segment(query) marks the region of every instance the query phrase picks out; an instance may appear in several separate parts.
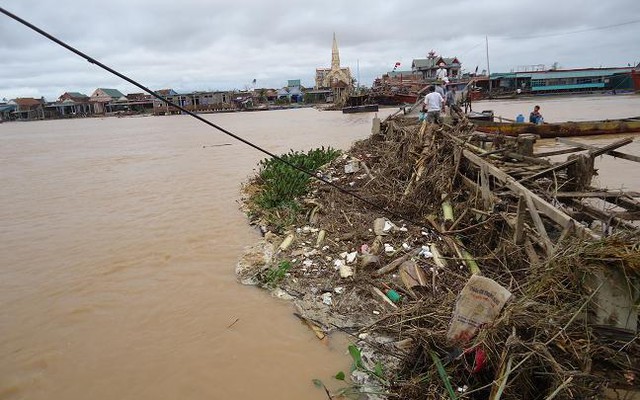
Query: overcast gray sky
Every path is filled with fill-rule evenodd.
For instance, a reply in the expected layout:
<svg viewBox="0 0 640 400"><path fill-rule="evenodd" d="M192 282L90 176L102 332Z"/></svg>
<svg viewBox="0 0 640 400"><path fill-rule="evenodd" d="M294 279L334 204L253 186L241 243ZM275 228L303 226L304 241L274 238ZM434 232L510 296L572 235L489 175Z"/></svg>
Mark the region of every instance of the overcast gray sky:
<svg viewBox="0 0 640 400"><path fill-rule="evenodd" d="M180 0L36 1L0 0L0 6L30 22L111 67L153 89L170 88L180 91L246 89L255 78L257 87L283 87L288 79L300 79L305 87L313 87L315 68L331 66L332 33L336 32L342 65L350 67L363 85L370 86L374 78L392 69L396 61L401 63L400 69L409 69L413 59L422 58L431 50L445 57L457 56L466 71L487 69L485 40L488 36L490 68L492 72L506 72L523 65L558 63L563 68L622 66L640 62L640 0L486 0L414 1L342 0L304 1L282 0ZM43 97L53 100L66 91L78 91L89 95L97 87L117 88L126 94L140 90L100 69L0 13L0 98Z"/></svg>

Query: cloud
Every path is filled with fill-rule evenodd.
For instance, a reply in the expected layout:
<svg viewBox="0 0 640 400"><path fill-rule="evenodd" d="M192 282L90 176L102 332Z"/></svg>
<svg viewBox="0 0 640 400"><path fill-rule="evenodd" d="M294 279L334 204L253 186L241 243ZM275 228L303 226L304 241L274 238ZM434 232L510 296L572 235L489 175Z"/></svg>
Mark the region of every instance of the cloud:
<svg viewBox="0 0 640 400"><path fill-rule="evenodd" d="M375 0L328 1L318 3L275 0L266 2L254 0L225 1L185 0L179 2L141 0L79 3L67 0L40 2L36 8L26 2L13 2L2 6L100 61L154 89L170 87L178 90L243 89L255 78L259 87L283 87L288 79L301 79L304 86L313 86L315 68L330 66L332 34L337 34L342 65L350 67L363 84L370 85L374 78L390 70L398 60L402 63L401 69L409 69L413 59L425 57L431 49L444 56L458 56L466 70L487 69L486 36L489 44L490 67L493 72L513 70L519 65L559 63L563 67L623 66L640 60L640 2L633 0L610 2L567 0L562 2L549 0L529 1L487 0L481 3L467 0L437 3L409 0L400 3ZM65 91L80 91L90 94L96 87L114 87L126 93L141 91L132 85L114 77L4 16L0 15L0 97L32 96L53 99Z"/></svg>

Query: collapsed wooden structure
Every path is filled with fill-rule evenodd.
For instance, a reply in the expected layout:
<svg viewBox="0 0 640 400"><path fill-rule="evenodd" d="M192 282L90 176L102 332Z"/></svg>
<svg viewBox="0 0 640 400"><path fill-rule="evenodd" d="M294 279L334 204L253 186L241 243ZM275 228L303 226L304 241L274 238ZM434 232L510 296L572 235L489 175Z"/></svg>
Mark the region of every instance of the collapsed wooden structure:
<svg viewBox="0 0 640 400"><path fill-rule="evenodd" d="M618 151L622 147L633 142L634 137L627 137L613 141L605 146L598 147L573 140L561 138L557 140L571 147L560 150L535 153L534 148L537 139L536 135L524 134L514 137L476 132L461 136L453 134L450 129L441 133L458 144L455 154L457 167L453 179L461 179L466 185L479 191L488 210L500 202L502 197L509 195L520 199L514 222L517 234L515 238L518 243L521 239L521 227L524 213L528 212L533 220L541 243L549 253L553 245L547 242L548 235L544 224L539 224L541 216L556 224L564 236L575 233L588 237L597 237L607 233L591 230L596 220L604 230L621 226L634 229L640 228L632 222L640 220L640 193L634 191L601 189L591 186L596 158L603 155L639 162L640 157ZM460 175L459 163L463 161L476 167L476 176ZM571 154L566 160L552 162L547 157ZM391 119L386 122L390 130L397 129L398 120ZM423 122L419 135L425 135L428 125ZM588 201L593 199L601 200L599 206ZM374 130L379 130L379 123L374 121ZM439 135L438 130L434 130L434 135Z"/></svg>
<svg viewBox="0 0 640 400"><path fill-rule="evenodd" d="M296 303L299 315L320 339L336 328L358 337L385 337L384 344L363 338L357 344L374 352L364 371L373 371L375 361L388 362L391 373L372 387L404 399L443 398L492 399L538 399L558 397L595 398L612 388L615 396L640 389L640 349L637 302L640 297L639 196L636 192L596 188L592 184L595 157L609 155L637 162L636 157L620 150L634 139L626 137L598 147L571 141L563 150L536 152L535 135L522 135L516 138L479 133L466 120L454 126L422 123L412 116L394 115L382 121L375 117L371 137L355 143L350 150L324 167L321 172L346 190L318 181L301 202L302 213L283 239L273 234L258 253L265 262L239 270L241 279L274 288L273 275L282 275L276 286ZM496 319L478 325L478 334L462 343L452 341L447 334L458 299L468 282L479 277L490 279L513 294ZM368 201L364 203L344 194L347 190ZM487 357L481 364L474 361L472 355ZM452 394L456 384L460 395Z"/></svg>
<svg viewBox="0 0 640 400"><path fill-rule="evenodd" d="M452 182L459 180L472 191L482 197L485 212L494 214L497 210L513 231L513 242L517 245L523 245L532 264L538 264L551 257L564 239L571 236L577 236L587 240L593 240L612 234L618 229L640 233L640 200L640 192L626 190L608 190L592 186L595 159L600 156L610 156L640 163L640 157L617 150L633 142L634 137L623 137L600 147L562 138L556 139L569 147L561 150L545 152L535 152L536 135L524 134L514 137L473 131L467 120L457 128L448 125L445 130L423 122L418 132L425 144L422 154L427 154L439 135L458 144L454 150L455 168L451 178ZM619 319L615 317L620 312L618 303L600 307L598 319L611 322L608 328L629 332L636 332L638 311L631 308L635 297L631 292L626 300L628 304L623 314L631 317ZM409 118L392 118L385 121L386 131L392 131L407 123L413 124ZM414 169L414 173L405 191L405 197L424 172L420 158ZM600 297L610 300L621 295L616 292L617 284L613 282L603 288ZM569 155L564 161L550 161L549 156ZM378 121L374 121L374 133L379 131ZM445 233L452 228L443 226L440 232ZM442 197L446 198L449 194L443 192Z"/></svg>
<svg viewBox="0 0 640 400"><path fill-rule="evenodd" d="M568 277L570 268L579 271L581 283L574 286L549 287L550 296L578 296L583 303L567 321L564 329L578 319L584 322L584 326L596 332L597 339L590 339L601 343L604 337L630 344L638 338L638 313L637 302L640 297L640 287L636 269L631 276L627 265L614 257L608 260L600 255L594 257L595 265L577 255L573 261L554 264L557 253L567 256L567 241L582 238L576 243L599 243L608 236L623 232L637 239L640 235L638 221L640 217L640 193L626 190L608 190L592 186L595 157L610 156L638 162L640 157L618 151L633 141L633 137L620 138L602 146L594 146L575 141L561 140L568 148L551 152L535 152L537 136L528 134L514 138L477 132L465 121L461 125L440 127L423 123L419 128L407 129L407 125L416 125L415 118L391 118L380 124L374 121L374 134L378 132L386 138L398 135L393 131L417 132L422 149L403 194L407 199L428 173L425 166L436 151L450 150L442 146L442 142L453 142L454 167L449 177L450 183L441 186L443 203L443 218L427 218L456 259L464 263L473 275L481 273L464 247L473 252L474 240L460 241L456 235L476 229L491 218L501 217L511 231L510 237L502 233L502 240L523 248L529 260L527 270L535 275L546 269L557 276L552 282ZM523 340L514 333L508 338L495 333L521 318L535 325L538 318L547 316L543 308L537 318L520 308L545 303L528 300L529 296L546 296L547 289L542 287L530 292L525 290L516 304L510 305L508 315L485 334L492 338L476 339L471 349L480 343L496 345L506 340L493 382L489 398L498 399L508 381L514 388L524 383L510 378L511 361L520 358L519 367L536 353L511 354L509 340ZM634 367L627 371L627 388L612 383L604 392L608 398L638 394ZM448 198L456 196L459 202L461 195L481 198L474 209L464 209L457 218L447 215ZM578 376L563 367L555 371L560 378L554 393L563 391ZM477 215L477 224L461 228L456 225L468 210ZM562 331L544 341L544 347L552 346ZM558 355L547 355L548 363L557 365ZM411 320L415 315L400 312L400 320ZM588 340L589 334L580 333L572 340ZM587 383L572 386L586 394ZM639 249L635 248L625 254L637 258ZM567 158L559 161L546 158L569 154ZM550 314L562 303L548 304ZM422 337L428 348L433 348L429 341L438 339ZM529 340L530 346L540 340L533 335ZM590 363L581 370L592 374ZM497 228L495 218L488 226ZM541 348L536 351L549 352L551 348ZM468 189L460 193L460 184ZM516 317L515 311L520 309L522 314ZM533 374L527 384L536 379ZM389 271L385 266L378 271ZM523 286L530 287L531 281Z"/></svg>

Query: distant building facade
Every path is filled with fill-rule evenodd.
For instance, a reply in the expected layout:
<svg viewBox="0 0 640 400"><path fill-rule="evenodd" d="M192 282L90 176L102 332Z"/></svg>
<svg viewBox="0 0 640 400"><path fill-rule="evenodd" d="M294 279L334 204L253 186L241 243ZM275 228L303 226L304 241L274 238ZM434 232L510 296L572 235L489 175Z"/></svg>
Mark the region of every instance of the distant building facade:
<svg viewBox="0 0 640 400"><path fill-rule="evenodd" d="M15 119L15 111L17 108L16 102L12 101L8 102L4 101L0 103L0 122L5 121L7 121Z"/></svg>
<svg viewBox="0 0 640 400"><path fill-rule="evenodd" d="M162 89L157 91L158 94L174 104L181 106L189 111L200 112L223 111L236 108L233 101L233 97L229 92L217 91L205 91L180 94L172 89ZM153 113L157 115L172 114L181 112L177 108L169 105L167 103L156 98L153 101Z"/></svg>
<svg viewBox="0 0 640 400"><path fill-rule="evenodd" d="M58 98L57 102L52 103L47 105L48 114L50 114L52 118L64 118L78 116L85 116L91 114L92 110L90 99L87 95L77 92L65 92Z"/></svg>
<svg viewBox="0 0 640 400"><path fill-rule="evenodd" d="M115 107L115 103L119 101L127 102L126 96L117 89L97 88L91 95L89 100L93 107L93 113L98 114L102 114L113 111Z"/></svg>
<svg viewBox="0 0 640 400"><path fill-rule="evenodd" d="M458 80L461 76L461 63L457 57L446 58L436 55L434 51L430 51L427 56L427 58L421 59L414 59L412 62L412 71L421 75L423 80L435 80L437 71L441 66L446 70L448 79L451 80Z"/></svg>
<svg viewBox="0 0 640 400"><path fill-rule="evenodd" d="M618 91L633 90L633 83L631 77L632 67L622 67L620 68L593 68L571 69L554 69L542 71L532 71L491 74L491 85L494 89L509 92L519 91L520 93L541 94L571 92Z"/></svg>
<svg viewBox="0 0 640 400"><path fill-rule="evenodd" d="M296 103L303 101L303 89L301 85L299 78L298 80L288 80L288 83L286 87L282 88L277 91L277 100L286 100L287 102Z"/></svg>
<svg viewBox="0 0 640 400"><path fill-rule="evenodd" d="M316 90L323 89L328 89L332 90L334 99L337 101L342 100L350 93L353 86L353 80L349 67L340 67L340 59L337 41L334 32L333 39L331 68L316 68L315 88Z"/></svg>
<svg viewBox="0 0 640 400"><path fill-rule="evenodd" d="M16 107L14 113L16 119L21 120L37 120L45 118L44 107L45 103L43 98L39 99L31 98L17 98L9 102L11 104L15 104Z"/></svg>

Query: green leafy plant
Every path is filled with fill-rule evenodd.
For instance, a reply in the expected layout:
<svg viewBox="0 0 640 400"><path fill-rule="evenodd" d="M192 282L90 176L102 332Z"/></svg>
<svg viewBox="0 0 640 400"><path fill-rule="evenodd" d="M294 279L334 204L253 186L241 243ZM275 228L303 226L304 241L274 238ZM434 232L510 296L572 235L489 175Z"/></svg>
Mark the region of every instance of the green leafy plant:
<svg viewBox="0 0 640 400"><path fill-rule="evenodd" d="M290 164L284 163L280 160L273 158L263 159L260 163L259 181L262 185L262 189L255 199L257 204L263 208L268 209L292 204L298 196L306 194L309 180L311 179L309 175L298 170L291 166L292 165L312 173L320 167L338 156L340 152L330 147L310 150L306 153L292 151L279 157Z"/></svg>
<svg viewBox="0 0 640 400"><path fill-rule="evenodd" d="M274 231L279 231L288 225L293 224L301 209L298 198L308 193L311 176L293 167L293 166L314 174L319 168L337 157L341 152L330 147L323 147L303 152L298 152L291 150L287 154L281 155L280 159L268 158L259 162L259 171L255 181L257 189L249 198L250 214L264 219Z"/></svg>
<svg viewBox="0 0 640 400"><path fill-rule="evenodd" d="M388 383L384 378L384 373L382 363L378 361L375 365L373 370L368 369L364 364L362 358L361 350L351 343L348 347L349 352L353 360L352 371L357 369L358 370L365 372L374 377L384 385L387 385Z"/></svg>
<svg viewBox="0 0 640 400"><path fill-rule="evenodd" d="M286 274L292 267L291 263L287 261L281 261L277 267L273 267L267 270L263 278L263 282L268 286L276 286L284 278Z"/></svg>
<svg viewBox="0 0 640 400"><path fill-rule="evenodd" d="M380 392L363 391L363 386L352 382L346 382L346 374L342 371L338 371L334 377L337 380L345 382L347 385L334 391L332 394L320 379L313 379L314 385L325 390L329 399L331 399L335 396L342 398L351 398L356 399L360 398L362 394L388 395L388 393ZM349 353L353 361L351 368L351 371L357 370L365 372L379 380L383 385L388 386L389 382L384 379L383 367L381 363L377 362L373 371L365 367L362 356L361 350L353 344L349 344L348 349Z"/></svg>
<svg viewBox="0 0 640 400"><path fill-rule="evenodd" d="M360 349L358 349L355 345L351 344L348 347L349 352L353 360L353 369L366 370L362 361L362 357Z"/></svg>

